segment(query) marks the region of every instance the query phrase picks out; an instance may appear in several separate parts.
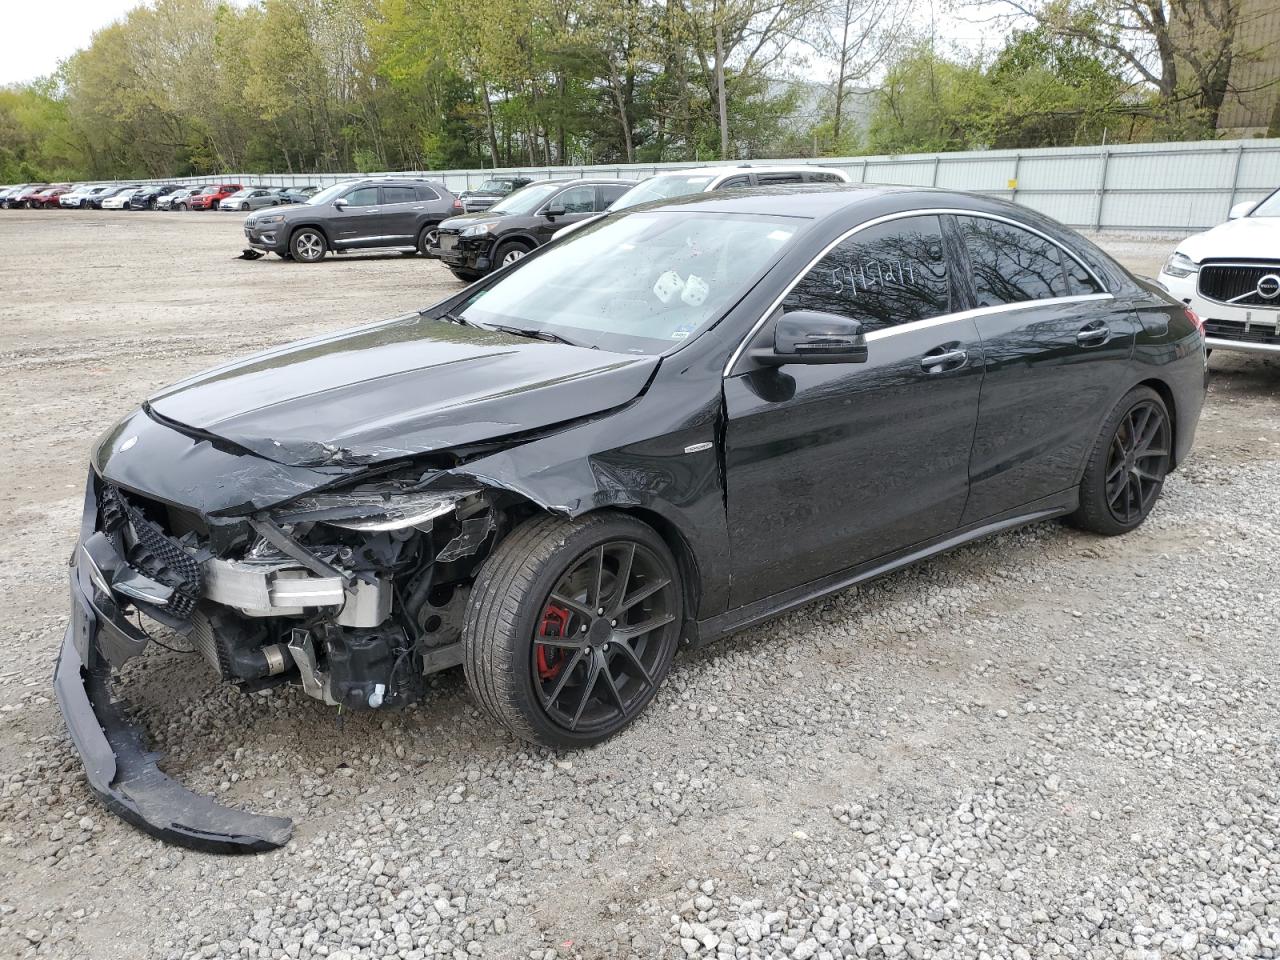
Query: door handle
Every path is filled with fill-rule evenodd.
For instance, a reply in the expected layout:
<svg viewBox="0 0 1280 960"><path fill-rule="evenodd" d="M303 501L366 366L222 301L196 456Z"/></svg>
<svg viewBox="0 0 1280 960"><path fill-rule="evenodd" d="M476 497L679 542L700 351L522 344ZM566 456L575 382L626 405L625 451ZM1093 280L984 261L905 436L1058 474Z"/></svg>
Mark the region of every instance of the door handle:
<svg viewBox="0 0 1280 960"><path fill-rule="evenodd" d="M967 360L967 352L961 348L940 353L930 353L923 356L920 361L921 368L927 373L939 373L949 370L957 369L965 364Z"/></svg>
<svg viewBox="0 0 1280 960"><path fill-rule="evenodd" d="M1100 345L1108 340L1110 335L1110 329L1105 323L1096 322L1088 325L1080 330L1076 336L1077 342L1083 346Z"/></svg>

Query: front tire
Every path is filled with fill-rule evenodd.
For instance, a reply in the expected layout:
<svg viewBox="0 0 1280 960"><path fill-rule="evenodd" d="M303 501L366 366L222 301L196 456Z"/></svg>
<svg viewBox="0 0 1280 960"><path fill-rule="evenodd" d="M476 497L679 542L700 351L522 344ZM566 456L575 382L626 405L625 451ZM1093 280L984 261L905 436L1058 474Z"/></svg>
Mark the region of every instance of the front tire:
<svg viewBox="0 0 1280 960"><path fill-rule="evenodd" d="M457 279L467 283L475 282L481 278L483 274L475 271L463 269L457 269L451 268L451 272Z"/></svg>
<svg viewBox="0 0 1280 960"><path fill-rule="evenodd" d="M248 203L241 203L240 208L241 212L245 212L249 211L250 207Z"/></svg>
<svg viewBox="0 0 1280 960"><path fill-rule="evenodd" d="M1142 524L1158 499L1171 464L1173 436L1171 419L1163 399L1152 388L1141 386L1129 392L1107 418L1090 454L1080 486L1078 509L1067 518L1075 526L1107 537L1129 532Z"/></svg>
<svg viewBox="0 0 1280 960"><path fill-rule="evenodd" d="M643 711L670 670L682 626L682 593L677 565L665 543L650 526L623 514L601 513L574 520L544 515L524 523L498 544L482 566L468 599L463 632L464 672L473 695L485 711L522 739L554 747L582 747L603 741L626 727Z"/></svg>
<svg viewBox="0 0 1280 960"><path fill-rule="evenodd" d="M294 233L290 241L290 251L294 260L303 263L312 263L319 262L324 256L327 251L327 243L324 235L314 228L302 228Z"/></svg>
<svg viewBox="0 0 1280 960"><path fill-rule="evenodd" d="M418 235L416 245L418 253L423 256L429 256L429 249L438 243L439 232L436 226L428 224L421 229Z"/></svg>
<svg viewBox="0 0 1280 960"><path fill-rule="evenodd" d="M530 252L530 248L525 244L517 241L508 241L501 244L495 252L493 260L495 269L508 266L525 257Z"/></svg>

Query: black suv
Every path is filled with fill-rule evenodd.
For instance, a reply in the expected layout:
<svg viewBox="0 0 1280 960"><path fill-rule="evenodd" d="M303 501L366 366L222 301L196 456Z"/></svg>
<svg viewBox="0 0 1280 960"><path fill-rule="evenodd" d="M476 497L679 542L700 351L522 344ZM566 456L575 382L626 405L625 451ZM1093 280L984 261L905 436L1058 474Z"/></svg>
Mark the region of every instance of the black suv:
<svg viewBox="0 0 1280 960"><path fill-rule="evenodd" d="M305 263L317 262L330 252L377 248L411 248L425 254L436 241L437 224L455 210L455 198L440 182L404 177L380 177L344 181L321 190L304 203L264 209L247 217L243 226L251 250L264 250Z"/></svg>
<svg viewBox="0 0 1280 960"><path fill-rule="evenodd" d="M502 198L513 192L526 186L533 182L532 177L504 176L486 179L476 189L468 189L459 195L465 213L479 212L492 206Z"/></svg>
<svg viewBox="0 0 1280 960"><path fill-rule="evenodd" d="M439 225L439 245L429 250L429 255L439 257L459 279L470 282L495 269L518 260L537 247L549 241L556 230L606 210L612 202L635 185L636 181L612 179L578 179L535 182L511 194L481 213L452 217Z"/></svg>
<svg viewBox="0 0 1280 960"><path fill-rule="evenodd" d="M153 210L157 209L157 202L159 197L179 189L183 185L177 184L158 184L154 185L144 185L131 195L126 204L129 209L138 210L146 209Z"/></svg>

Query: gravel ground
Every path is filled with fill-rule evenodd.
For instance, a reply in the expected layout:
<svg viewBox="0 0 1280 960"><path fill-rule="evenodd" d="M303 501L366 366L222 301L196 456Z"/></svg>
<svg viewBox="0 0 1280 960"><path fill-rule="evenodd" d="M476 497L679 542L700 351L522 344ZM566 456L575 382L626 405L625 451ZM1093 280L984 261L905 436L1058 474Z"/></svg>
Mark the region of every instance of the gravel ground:
<svg viewBox="0 0 1280 960"><path fill-rule="evenodd" d="M437 677L428 702L404 713L337 720L331 711L289 688L248 696L216 683L200 660L157 650L131 665L121 685L175 777L232 803L298 818L295 840L275 853L242 859L198 854L159 844L110 815L91 798L52 698L49 676L66 617L65 557L74 537L87 453L94 438L148 390L229 355L421 305L456 284L437 264L400 256L338 259L317 266L237 261L239 216L15 212L0 215L0 273L9 297L0 307L0 530L11 548L0 568L0 762L0 957L657 958L1280 957L1280 829L1276 566L1280 553L1280 363L1214 354L1214 383L1195 451L1141 531L1122 539L1100 540L1052 523L1000 535L740 634L721 647L682 657L646 716L610 744L563 756L515 742L476 711L457 672ZM1103 238L1135 270L1152 274L1171 242Z"/></svg>

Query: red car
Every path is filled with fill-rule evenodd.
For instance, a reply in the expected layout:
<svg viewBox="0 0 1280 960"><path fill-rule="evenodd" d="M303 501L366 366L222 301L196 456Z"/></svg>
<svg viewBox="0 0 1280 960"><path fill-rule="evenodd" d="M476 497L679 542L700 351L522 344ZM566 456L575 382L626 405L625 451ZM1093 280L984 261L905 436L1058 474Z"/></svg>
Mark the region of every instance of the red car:
<svg viewBox="0 0 1280 960"><path fill-rule="evenodd" d="M192 195L189 199L190 210L199 210L216 209L220 201L243 188L240 184L219 184L206 187L200 193Z"/></svg>
<svg viewBox="0 0 1280 960"><path fill-rule="evenodd" d="M17 193L9 197L6 204L9 209L29 208L31 199L42 191L50 188L50 184L44 184L33 184L28 186Z"/></svg>
<svg viewBox="0 0 1280 960"><path fill-rule="evenodd" d="M71 190L71 185L59 185L54 187L47 188L27 199L28 206L32 208L58 208L60 197Z"/></svg>

